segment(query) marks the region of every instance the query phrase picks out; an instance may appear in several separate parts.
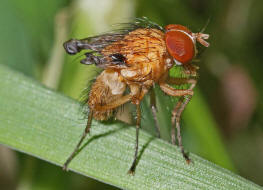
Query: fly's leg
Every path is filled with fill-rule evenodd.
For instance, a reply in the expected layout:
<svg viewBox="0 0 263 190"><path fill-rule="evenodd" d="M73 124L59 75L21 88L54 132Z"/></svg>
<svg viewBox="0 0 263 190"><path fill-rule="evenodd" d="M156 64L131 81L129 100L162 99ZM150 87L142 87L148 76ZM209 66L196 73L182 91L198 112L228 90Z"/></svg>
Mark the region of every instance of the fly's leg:
<svg viewBox="0 0 263 190"><path fill-rule="evenodd" d="M122 105L131 100L133 96L132 94L127 94L129 95L126 95L122 97L117 100L102 106L98 105L97 104L94 108L94 110L99 111L103 111L113 109L118 107Z"/></svg>
<svg viewBox="0 0 263 190"><path fill-rule="evenodd" d="M178 111L181 106L184 100L184 96L182 96L178 101L175 107L172 112L172 116L171 121L172 125L171 130L171 141L173 145L176 145L175 126L174 128L175 124L175 121L177 113L177 109ZM177 139L178 139L182 139L181 138L180 132L179 133L177 128ZM179 125L179 129L180 131L180 126ZM178 140L178 144L179 144L179 140ZM178 119L180 120L180 118ZM180 121L179 122L180 125ZM179 138L178 136L179 134Z"/></svg>
<svg viewBox="0 0 263 190"><path fill-rule="evenodd" d="M68 170L68 165L74 157L77 152L78 152L79 148L81 145L83 141L89 132L90 130L92 120L93 112L90 110L88 117L88 119L86 127L81 137L81 138L76 146L74 150L63 165L63 170L67 170L66 171Z"/></svg>
<svg viewBox="0 0 263 190"><path fill-rule="evenodd" d="M65 163L64 162L63 169L66 170L68 165L74 157L75 155L78 151L83 141L89 132L90 130L91 124L93 113L91 109L90 108L89 116L88 114L88 119L86 127L82 135L82 136L74 150L69 157ZM132 95L127 95L122 97L116 101L112 102L109 104L102 106L96 106L96 111L101 111L111 109L113 109L120 106L121 105L131 100Z"/></svg>
<svg viewBox="0 0 263 190"><path fill-rule="evenodd" d="M136 135L135 150L133 162L128 172L128 173L133 175L135 171L137 159L138 150L139 132L141 120L141 114L140 103L139 103L137 104L136 105L137 118L136 123Z"/></svg>
<svg viewBox="0 0 263 190"><path fill-rule="evenodd" d="M171 96L175 96L176 97L188 95L193 95L193 91L189 89L176 89L165 83L160 83L160 87L162 91Z"/></svg>
<svg viewBox="0 0 263 190"><path fill-rule="evenodd" d="M171 134L172 144L176 145L175 144L175 130L174 125L175 127L175 121L178 116L179 115L179 124L180 124L180 118L181 112L180 115L179 112L182 108L181 107L184 109L190 100L192 96L188 96L189 101L186 101L186 103L184 106L184 100L187 98L184 96L182 96L177 103L174 109L173 108L172 117L172 125ZM196 79L190 78L168 78L167 82L170 84L180 85L183 84L191 84L191 85L188 90L193 90L196 84ZM177 131L178 131L180 132L177 132L177 136L178 142L179 144L179 138L181 142L180 128L180 125L179 126L179 130L178 129L178 125L176 125ZM182 112L184 110L180 111Z"/></svg>
<svg viewBox="0 0 263 190"><path fill-rule="evenodd" d="M196 83L196 79L186 78L168 78L167 81L168 83L173 84L179 85L182 84L191 84L189 88L188 89L184 91L175 89L166 84L160 84L162 90L169 95L174 96L181 96L174 109L173 109L171 121L172 123L171 136L172 142L175 146L175 130L174 126L176 127L177 131L177 135L178 145L180 148L183 155L183 156L188 164L190 163L190 160L187 154L185 153L184 148L182 144L181 132L180 127L180 123L181 115L186 106L190 101L193 95L193 88L195 87ZM184 92L185 94L182 93Z"/></svg>
<svg viewBox="0 0 263 190"><path fill-rule="evenodd" d="M131 94L126 95L115 101L103 106L96 106L95 109L101 111L109 109L112 109L124 104L125 103L129 101L131 101L135 104L136 104L137 119L136 122L136 139L135 148L134 159L132 165L129 170L128 173L133 174L135 170L138 152L138 145L139 131L141 119L140 101L143 97L143 96L147 91L147 89L146 88L142 88L139 97L138 95L140 90L138 86L136 85L130 86L131 92Z"/></svg>
<svg viewBox="0 0 263 190"><path fill-rule="evenodd" d="M157 111L156 102L156 98L153 88L150 93L150 104L152 112L154 118L155 124L157 135L158 138L160 138L160 128L157 118Z"/></svg>
<svg viewBox="0 0 263 190"><path fill-rule="evenodd" d="M189 102L191 99L192 95L188 96L184 96L179 99L179 101L175 107L172 113L172 133L171 132L172 139L172 143L175 144L175 133L174 126L176 126L177 131L177 135L178 145L181 150L181 152L187 163L188 165L191 161L188 155L185 153L184 148L182 142L182 140L180 126L181 115L186 106Z"/></svg>

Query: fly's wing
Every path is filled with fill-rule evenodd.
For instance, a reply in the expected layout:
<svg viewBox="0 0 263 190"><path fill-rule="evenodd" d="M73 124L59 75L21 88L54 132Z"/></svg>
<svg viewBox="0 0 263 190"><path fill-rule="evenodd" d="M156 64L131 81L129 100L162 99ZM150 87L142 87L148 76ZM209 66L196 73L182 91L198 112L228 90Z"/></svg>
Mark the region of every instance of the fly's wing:
<svg viewBox="0 0 263 190"><path fill-rule="evenodd" d="M112 43L122 40L128 33L135 30L139 28L146 28L157 29L163 31L165 30L162 27L155 23L151 21L147 18L145 17L141 17L143 18L137 18L132 21L132 22L116 24L114 26L116 29L113 30L104 34L87 38L82 40L91 45L91 49L98 52L101 52L104 48Z"/></svg>
<svg viewBox="0 0 263 190"><path fill-rule="evenodd" d="M149 20L145 17L141 18L135 18L132 22L117 24L115 25L115 29L111 31L100 35L78 40L76 39L72 39L64 43L64 47L67 53L73 55L77 54L83 50L89 50L85 55L86 55L85 59L81 60L81 64L94 64L99 67L103 68L108 67L119 68L128 67L125 62L126 58L125 55L121 54L118 49L122 48L121 40L130 32L140 28L152 28L157 29L163 31L163 28L153 22ZM111 52L107 52L105 56L105 48L114 43L114 47Z"/></svg>

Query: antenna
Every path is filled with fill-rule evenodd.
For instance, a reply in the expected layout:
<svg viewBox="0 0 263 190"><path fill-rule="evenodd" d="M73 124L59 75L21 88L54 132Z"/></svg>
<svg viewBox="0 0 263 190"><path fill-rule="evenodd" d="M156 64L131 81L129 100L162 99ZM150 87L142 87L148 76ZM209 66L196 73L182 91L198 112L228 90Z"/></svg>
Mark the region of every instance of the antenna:
<svg viewBox="0 0 263 190"><path fill-rule="evenodd" d="M205 25L204 26L201 30L200 33L203 33L205 31L211 20L211 15L207 20Z"/></svg>

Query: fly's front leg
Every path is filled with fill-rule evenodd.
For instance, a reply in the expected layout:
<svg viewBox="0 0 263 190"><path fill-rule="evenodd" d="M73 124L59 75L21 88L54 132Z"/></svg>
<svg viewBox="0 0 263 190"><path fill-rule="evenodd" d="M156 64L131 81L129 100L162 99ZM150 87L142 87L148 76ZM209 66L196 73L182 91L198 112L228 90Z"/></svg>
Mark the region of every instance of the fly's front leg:
<svg viewBox="0 0 263 190"><path fill-rule="evenodd" d="M178 145L180 148L183 155L183 156L188 164L189 164L191 160L190 160L189 156L185 153L184 148L182 143L181 130L180 125L181 115L187 104L188 104L192 97L192 95L188 95L190 96L184 96L180 98L177 104L172 112L172 116L171 120L172 124L172 129L171 133L172 139L172 143L175 144L175 133L174 126L176 127L177 131L177 135Z"/></svg>
<svg viewBox="0 0 263 190"><path fill-rule="evenodd" d="M175 144L175 126L177 130L177 134L178 146L179 146L184 157L187 163L189 164L191 160L190 160L189 156L185 153L184 148L182 142L182 140L180 126L181 115L186 106L190 101L192 97L192 95L188 95L188 96L181 96L178 102L174 108L172 114L171 123L172 121L172 129L171 133L172 139L172 143ZM187 78L170 78L168 81L173 84L178 84L176 85L185 84L191 84L189 88L187 89L192 90L195 86L197 81L195 79Z"/></svg>
<svg viewBox="0 0 263 190"><path fill-rule="evenodd" d="M176 89L172 87L168 84L164 83L161 83L159 84L162 91L171 96L176 96L174 97L189 95L193 95L193 91L189 89Z"/></svg>
<svg viewBox="0 0 263 190"><path fill-rule="evenodd" d="M190 160L187 154L185 153L184 148L182 144L181 132L180 127L180 123L181 115L186 106L189 102L191 99L193 95L193 88L194 88L196 84L196 80L195 79L187 78L168 78L167 81L171 84L181 85L182 84L191 84L190 87L186 90L181 90L175 89L170 86L169 85L164 83L160 85L161 89L166 93L169 95L174 96L180 96L180 98L172 112L172 116L171 120L172 124L171 134L172 144L175 144L175 126L177 130L177 136L178 144L185 159L188 164L190 163Z"/></svg>
<svg viewBox="0 0 263 190"><path fill-rule="evenodd" d="M178 111L181 106L184 100L184 96L182 96L178 101L172 112L172 116L171 121L172 125L171 130L171 141L173 145L176 145L176 140L175 136L176 138L175 127L175 120L177 117L176 118L177 114L177 109ZM181 142L180 125L179 127L179 131L177 126L176 125L177 131L177 139L179 139L180 139ZM180 117L179 119L179 125L180 123ZM179 140L178 140L178 144L180 144L179 141Z"/></svg>

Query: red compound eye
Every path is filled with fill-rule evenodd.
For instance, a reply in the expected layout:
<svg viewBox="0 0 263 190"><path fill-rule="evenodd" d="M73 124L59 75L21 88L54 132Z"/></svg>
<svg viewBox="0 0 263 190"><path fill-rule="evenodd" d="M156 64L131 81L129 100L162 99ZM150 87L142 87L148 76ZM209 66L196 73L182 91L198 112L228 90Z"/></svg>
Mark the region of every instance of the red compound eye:
<svg viewBox="0 0 263 190"><path fill-rule="evenodd" d="M190 35L188 32L176 29L174 31L173 27L172 29L167 31L165 35L166 46L169 53L173 58L182 63L186 63L192 60L192 59L195 55L195 45L193 41L189 35Z"/></svg>

